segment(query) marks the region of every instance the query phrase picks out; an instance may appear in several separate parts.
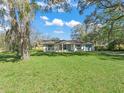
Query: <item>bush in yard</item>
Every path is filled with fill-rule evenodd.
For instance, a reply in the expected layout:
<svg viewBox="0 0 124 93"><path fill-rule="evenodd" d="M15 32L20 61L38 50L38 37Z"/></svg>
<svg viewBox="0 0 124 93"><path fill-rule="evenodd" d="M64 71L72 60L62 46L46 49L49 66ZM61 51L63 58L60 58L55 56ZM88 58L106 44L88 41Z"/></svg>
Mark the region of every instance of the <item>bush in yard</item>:
<svg viewBox="0 0 124 93"><path fill-rule="evenodd" d="M103 51L107 50L107 47L105 46L95 46L95 50L98 51Z"/></svg>

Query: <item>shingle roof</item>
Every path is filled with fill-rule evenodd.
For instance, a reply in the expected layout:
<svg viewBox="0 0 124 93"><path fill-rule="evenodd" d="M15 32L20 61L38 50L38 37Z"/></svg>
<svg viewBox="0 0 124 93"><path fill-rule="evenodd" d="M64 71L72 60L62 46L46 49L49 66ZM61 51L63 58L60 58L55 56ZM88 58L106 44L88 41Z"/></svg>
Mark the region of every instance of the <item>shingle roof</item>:
<svg viewBox="0 0 124 93"><path fill-rule="evenodd" d="M63 44L61 43L66 44L83 44L83 42L78 40L44 40L43 39L42 44Z"/></svg>

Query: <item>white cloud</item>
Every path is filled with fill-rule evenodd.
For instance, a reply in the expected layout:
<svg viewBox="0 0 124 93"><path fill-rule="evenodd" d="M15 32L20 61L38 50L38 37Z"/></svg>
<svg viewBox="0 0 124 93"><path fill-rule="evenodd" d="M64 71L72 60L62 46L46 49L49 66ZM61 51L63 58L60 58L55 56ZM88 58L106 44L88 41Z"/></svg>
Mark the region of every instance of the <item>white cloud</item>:
<svg viewBox="0 0 124 93"><path fill-rule="evenodd" d="M61 19L57 19L55 18L52 22L54 25L63 26L64 24L64 23Z"/></svg>
<svg viewBox="0 0 124 93"><path fill-rule="evenodd" d="M3 9L4 8L3 4L0 4L0 9Z"/></svg>
<svg viewBox="0 0 124 93"><path fill-rule="evenodd" d="M75 4L72 4L73 7L77 7L77 3L73 3Z"/></svg>
<svg viewBox="0 0 124 93"><path fill-rule="evenodd" d="M4 20L6 21L11 20L11 17L8 15L4 15Z"/></svg>
<svg viewBox="0 0 124 93"><path fill-rule="evenodd" d="M59 26L64 26L65 25L72 28L72 27L82 24L78 21L72 20L68 22L64 22L63 20L59 19L56 18L51 21L47 21L50 19L49 18L45 16L41 16L41 19L44 20L46 26L54 26L52 25Z"/></svg>
<svg viewBox="0 0 124 93"><path fill-rule="evenodd" d="M104 26L101 24L97 24L97 26L98 28L102 28Z"/></svg>
<svg viewBox="0 0 124 93"><path fill-rule="evenodd" d="M48 5L43 2L36 2L37 4L38 5L42 7L44 7Z"/></svg>
<svg viewBox="0 0 124 93"><path fill-rule="evenodd" d="M50 19L46 16L40 16L40 18L44 21L48 20Z"/></svg>
<svg viewBox="0 0 124 93"><path fill-rule="evenodd" d="M50 26L54 25L53 24L52 22L46 21L45 20L45 25Z"/></svg>
<svg viewBox="0 0 124 93"><path fill-rule="evenodd" d="M8 30L12 28L10 26L2 27L0 24L0 31L5 31L6 30L7 31Z"/></svg>
<svg viewBox="0 0 124 93"><path fill-rule="evenodd" d="M61 34L65 32L61 30L55 30L54 33Z"/></svg>
<svg viewBox="0 0 124 93"><path fill-rule="evenodd" d="M56 25L59 26L63 26L64 24L64 22L60 19L56 19L56 18L51 22L47 21L44 23L48 26Z"/></svg>
<svg viewBox="0 0 124 93"><path fill-rule="evenodd" d="M88 24L91 26L92 26L95 24L93 23Z"/></svg>
<svg viewBox="0 0 124 93"><path fill-rule="evenodd" d="M3 27L0 27L0 31L4 31Z"/></svg>
<svg viewBox="0 0 124 93"><path fill-rule="evenodd" d="M64 23L67 25L65 26L72 27L76 26L82 23L79 22L74 20L73 20L72 20L69 22Z"/></svg>
<svg viewBox="0 0 124 93"><path fill-rule="evenodd" d="M2 4L0 4L0 10L3 9L4 9L7 14L9 14L9 8L6 6Z"/></svg>
<svg viewBox="0 0 124 93"><path fill-rule="evenodd" d="M67 0L67 3L71 3L71 0Z"/></svg>
<svg viewBox="0 0 124 93"><path fill-rule="evenodd" d="M60 8L59 10L58 8L58 12L62 13L65 12L64 9Z"/></svg>
<svg viewBox="0 0 124 93"><path fill-rule="evenodd" d="M7 10L7 7L5 5L1 4L0 5L0 9L4 9Z"/></svg>
<svg viewBox="0 0 124 93"><path fill-rule="evenodd" d="M6 30L10 30L12 28L10 26L6 26L5 29Z"/></svg>

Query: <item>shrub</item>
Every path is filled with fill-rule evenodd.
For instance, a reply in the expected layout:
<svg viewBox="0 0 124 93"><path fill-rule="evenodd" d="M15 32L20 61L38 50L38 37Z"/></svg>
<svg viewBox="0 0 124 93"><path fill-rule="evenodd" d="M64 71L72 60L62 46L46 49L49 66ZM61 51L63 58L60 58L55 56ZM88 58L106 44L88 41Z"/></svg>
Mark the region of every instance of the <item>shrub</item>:
<svg viewBox="0 0 124 93"><path fill-rule="evenodd" d="M108 50L115 50L116 46L116 42L114 40L112 43L111 41L108 45Z"/></svg>
<svg viewBox="0 0 124 93"><path fill-rule="evenodd" d="M79 56L84 55L95 54L92 52L48 52L36 51L32 51L31 54L31 56L40 56L44 55L49 56L66 56L79 55Z"/></svg>
<svg viewBox="0 0 124 93"><path fill-rule="evenodd" d="M98 51L103 51L107 50L107 47L105 46L95 46L95 50Z"/></svg>

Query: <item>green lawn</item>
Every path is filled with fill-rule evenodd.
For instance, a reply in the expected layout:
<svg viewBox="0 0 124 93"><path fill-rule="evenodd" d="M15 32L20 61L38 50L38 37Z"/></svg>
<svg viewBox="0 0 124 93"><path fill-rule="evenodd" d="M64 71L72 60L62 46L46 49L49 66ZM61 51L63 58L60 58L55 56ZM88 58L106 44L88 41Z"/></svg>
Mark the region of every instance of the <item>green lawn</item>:
<svg viewBox="0 0 124 93"><path fill-rule="evenodd" d="M15 60L11 58L14 57L10 54L2 54L1 52L0 57L0 93L124 93L124 55L123 57L117 56L97 55L93 54L78 56L79 55L61 56L43 56L45 55L39 56L32 56L30 61L28 62L15 62L19 60ZM9 62L11 61L16 61L14 62Z"/></svg>

